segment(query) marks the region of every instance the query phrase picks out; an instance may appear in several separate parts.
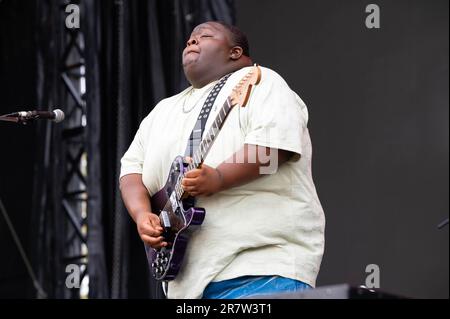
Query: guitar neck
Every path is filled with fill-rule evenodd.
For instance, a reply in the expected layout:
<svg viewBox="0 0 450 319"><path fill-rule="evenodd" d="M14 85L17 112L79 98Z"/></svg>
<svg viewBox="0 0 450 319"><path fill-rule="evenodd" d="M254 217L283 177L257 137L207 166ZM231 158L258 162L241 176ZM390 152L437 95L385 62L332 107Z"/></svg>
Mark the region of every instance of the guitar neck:
<svg viewBox="0 0 450 319"><path fill-rule="evenodd" d="M202 140L193 156L192 162L188 165L188 170L190 170L201 167L214 142L222 127L233 106L229 97L228 96L226 100L217 114L210 128L206 134L204 134Z"/></svg>
<svg viewBox="0 0 450 319"><path fill-rule="evenodd" d="M218 113L213 123L208 131L205 135L198 147L193 156L192 161L188 166L187 171L189 171L198 168L202 165L204 160L213 144L223 125L233 106L229 96L225 101ZM181 174L180 178L176 184L175 189L178 199L183 198L186 194L183 189L181 185Z"/></svg>

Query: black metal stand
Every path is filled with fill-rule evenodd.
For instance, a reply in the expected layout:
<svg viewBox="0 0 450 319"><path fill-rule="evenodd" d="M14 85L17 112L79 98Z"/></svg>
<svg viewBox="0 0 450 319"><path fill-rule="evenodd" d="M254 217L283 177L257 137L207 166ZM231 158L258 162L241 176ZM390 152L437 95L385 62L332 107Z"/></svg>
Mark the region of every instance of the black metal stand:
<svg viewBox="0 0 450 319"><path fill-rule="evenodd" d="M10 231L12 237L15 243L20 255L22 259L36 291L36 297L39 299L46 299L47 295L40 284L37 278L29 260L24 250L20 240L10 219L5 207L0 197L0 210Z"/></svg>
<svg viewBox="0 0 450 319"><path fill-rule="evenodd" d="M0 116L0 121L11 122L19 123L19 118L10 116L8 115L4 115ZM22 123L25 124L27 123Z"/></svg>
<svg viewBox="0 0 450 319"><path fill-rule="evenodd" d="M437 229L441 229L443 228L449 224L449 218L446 219L440 223L437 227L439 228Z"/></svg>

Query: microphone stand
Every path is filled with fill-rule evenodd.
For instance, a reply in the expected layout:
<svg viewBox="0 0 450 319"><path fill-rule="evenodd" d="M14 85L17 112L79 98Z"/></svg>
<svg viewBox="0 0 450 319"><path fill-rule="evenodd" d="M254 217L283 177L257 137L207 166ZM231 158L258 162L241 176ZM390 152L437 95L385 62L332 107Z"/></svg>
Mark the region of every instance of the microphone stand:
<svg viewBox="0 0 450 319"><path fill-rule="evenodd" d="M443 228L449 224L449 218L448 218L444 220L437 226L438 229L442 229Z"/></svg>
<svg viewBox="0 0 450 319"><path fill-rule="evenodd" d="M2 121L18 123L25 125L27 125L29 121L34 120L34 118L26 118L18 116L14 116L13 113L9 114L3 115L0 116L0 121Z"/></svg>
<svg viewBox="0 0 450 319"><path fill-rule="evenodd" d="M27 270L37 294L37 299L46 299L47 295L40 284L25 253L25 252L18 236L9 217L0 197L0 210L4 218L19 252Z"/></svg>
<svg viewBox="0 0 450 319"><path fill-rule="evenodd" d="M20 120L16 117L9 117L6 115L4 116L0 116L0 121L14 122L18 123L19 121ZM24 124L26 124L25 122Z"/></svg>

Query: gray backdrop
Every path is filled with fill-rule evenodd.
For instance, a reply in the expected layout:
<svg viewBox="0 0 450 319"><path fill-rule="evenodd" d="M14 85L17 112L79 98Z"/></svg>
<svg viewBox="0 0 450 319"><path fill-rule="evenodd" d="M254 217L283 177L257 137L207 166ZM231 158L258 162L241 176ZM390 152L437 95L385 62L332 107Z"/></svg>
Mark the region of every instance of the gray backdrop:
<svg viewBox="0 0 450 319"><path fill-rule="evenodd" d="M448 0L345 1L325 0L304 1L236 0L239 27L248 35L254 60L279 72L307 104L310 114L309 126L313 144L313 168L316 186L327 217L326 249L318 282L319 286L346 282L357 285L364 284L366 276L365 269L368 264L378 264L381 272L381 290L413 297L449 298L449 245L448 228L438 231L436 225L448 216L448 147L449 143L448 116L449 103L448 84L449 51L448 46ZM365 8L370 2L379 5L381 12L381 29L367 29L365 25Z"/></svg>

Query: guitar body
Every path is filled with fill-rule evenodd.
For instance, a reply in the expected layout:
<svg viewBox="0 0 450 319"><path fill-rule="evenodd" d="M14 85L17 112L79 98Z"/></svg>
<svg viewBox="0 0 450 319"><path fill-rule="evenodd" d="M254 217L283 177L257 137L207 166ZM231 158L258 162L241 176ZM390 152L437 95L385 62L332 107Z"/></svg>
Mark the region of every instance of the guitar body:
<svg viewBox="0 0 450 319"><path fill-rule="evenodd" d="M205 216L205 210L202 208L194 207L195 201L194 197L189 197L178 199L176 195L176 186L178 182L187 170L187 163L183 162L183 157L178 155L172 163L169 176L164 187L153 196L151 200L152 211L159 214L164 231L163 236L169 245L158 250L146 246L148 262L152 269L153 276L158 280L168 281L173 280L179 271L182 265L189 237L196 228L203 223ZM168 209L168 204L172 206Z"/></svg>

